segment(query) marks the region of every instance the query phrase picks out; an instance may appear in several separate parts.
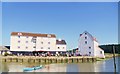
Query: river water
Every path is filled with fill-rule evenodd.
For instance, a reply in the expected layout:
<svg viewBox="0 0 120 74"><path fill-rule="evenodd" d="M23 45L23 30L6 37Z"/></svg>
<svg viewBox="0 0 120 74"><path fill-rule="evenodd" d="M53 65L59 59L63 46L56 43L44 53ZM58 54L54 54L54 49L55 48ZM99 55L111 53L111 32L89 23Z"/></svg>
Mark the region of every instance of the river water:
<svg viewBox="0 0 120 74"><path fill-rule="evenodd" d="M110 59L101 61L99 61L92 63L68 63L54 64L47 64L45 65L44 63L44 66L47 66L43 68L38 70L35 70L35 72L114 72L114 67L113 58ZM27 67L28 66L34 66L32 65L37 66L42 64L39 63L2 63L2 65L1 63L2 67L0 67L1 68L0 70L3 72L23 72L23 68ZM118 64L119 66L118 62L119 64L118 59L118 57L116 57L116 61L117 71L117 73L119 68Z"/></svg>

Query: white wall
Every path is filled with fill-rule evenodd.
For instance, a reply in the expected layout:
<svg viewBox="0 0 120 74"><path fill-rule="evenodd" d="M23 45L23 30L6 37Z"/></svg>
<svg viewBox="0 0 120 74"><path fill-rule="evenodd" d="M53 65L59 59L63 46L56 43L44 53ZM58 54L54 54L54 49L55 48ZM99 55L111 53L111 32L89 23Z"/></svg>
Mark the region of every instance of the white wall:
<svg viewBox="0 0 120 74"><path fill-rule="evenodd" d="M52 38L42 37L37 37L37 43L36 44L37 48L36 46L36 51L55 51L56 47L56 38ZM41 43L42 41L43 43L44 44ZM50 43L51 44L48 43L49 41ZM43 47L43 49L40 48ZM47 48L50 47L50 49Z"/></svg>
<svg viewBox="0 0 120 74"><path fill-rule="evenodd" d="M20 36L20 38L17 36L11 36L11 40L10 43L11 41L10 47L10 51L34 51L33 47L34 45L35 44L31 42L32 37L29 36L28 38L25 36ZM20 43L17 42L20 41ZM25 42L28 41L28 43ZM17 47L20 46L20 48ZM28 47L27 49L25 48Z"/></svg>
<svg viewBox="0 0 120 74"><path fill-rule="evenodd" d="M56 46L56 51L66 51L66 45L58 44ZM59 50L58 48L59 46Z"/></svg>
<svg viewBox="0 0 120 74"><path fill-rule="evenodd" d="M31 36L30 35L27 39L27 36L20 36L20 38L17 36L11 36L11 42L10 40L11 44L10 51L32 51L30 52L35 51L66 51L66 45L56 45L56 38L41 37L37 37L36 42L36 46L35 44L35 43L31 42L31 41L33 37ZM36 47L37 48L33 48L35 45ZM60 49L56 49L59 47L60 47ZM20 41L20 43L17 42ZM25 42L28 41L28 43ZM44 44L41 43L42 41L43 43ZM50 43L51 44L48 43L49 41ZM20 46L20 48L17 47ZM40 48L43 47L43 49ZM48 49L49 46L50 49ZM65 47L64 48L64 49L61 48ZM28 47L27 49L25 48Z"/></svg>
<svg viewBox="0 0 120 74"><path fill-rule="evenodd" d="M88 32L84 32L79 38L79 42L78 45L79 51L81 55L85 55L88 54L86 55L92 56L96 57L105 58L104 54L104 50L102 50L99 46L98 42L94 41L92 35L91 36ZM87 41L87 44L85 44L85 41ZM91 52L91 54L89 55L89 52ZM84 38L87 37L87 39ZM90 46L91 48L92 49L89 48ZM86 33L88 34L85 34ZM102 53L101 54L101 52L102 52Z"/></svg>
<svg viewBox="0 0 120 74"><path fill-rule="evenodd" d="M99 45L98 42L94 41L95 54L96 58L97 57L105 58L104 52L105 51L101 49L98 45ZM102 53L101 54L101 52L102 52Z"/></svg>
<svg viewBox="0 0 120 74"><path fill-rule="evenodd" d="M93 42L91 38L87 32L86 36L84 32L82 35L82 36L79 37L79 42L78 46L80 54L83 55L87 55L94 56L94 49ZM87 44L85 44L85 41L87 41ZM87 37L87 39L84 38ZM91 48L92 49L89 48L90 46ZM91 54L88 53L91 52Z"/></svg>

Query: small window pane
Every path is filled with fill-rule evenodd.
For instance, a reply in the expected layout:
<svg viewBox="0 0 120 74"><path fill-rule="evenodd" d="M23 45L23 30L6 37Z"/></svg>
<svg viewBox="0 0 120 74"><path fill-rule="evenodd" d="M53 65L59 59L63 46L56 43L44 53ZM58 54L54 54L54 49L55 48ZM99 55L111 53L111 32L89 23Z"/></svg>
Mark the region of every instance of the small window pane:
<svg viewBox="0 0 120 74"><path fill-rule="evenodd" d="M43 47L40 48L43 49Z"/></svg>
<svg viewBox="0 0 120 74"><path fill-rule="evenodd" d="M47 43L50 44L50 42Z"/></svg>
<svg viewBox="0 0 120 74"><path fill-rule="evenodd" d="M20 48L20 46L17 47Z"/></svg>
<svg viewBox="0 0 120 74"><path fill-rule="evenodd" d="M87 44L87 41L85 41L85 44Z"/></svg>
<svg viewBox="0 0 120 74"><path fill-rule="evenodd" d="M20 41L17 42L20 43Z"/></svg>
<svg viewBox="0 0 120 74"><path fill-rule="evenodd" d="M17 37L20 38L20 36Z"/></svg>
<svg viewBox="0 0 120 74"><path fill-rule="evenodd" d="M40 43L43 44L43 42Z"/></svg>
<svg viewBox="0 0 120 74"><path fill-rule="evenodd" d="M36 48L36 46L32 47L35 48Z"/></svg>
<svg viewBox="0 0 120 74"><path fill-rule="evenodd" d="M25 42L28 43L28 41Z"/></svg>
<svg viewBox="0 0 120 74"><path fill-rule="evenodd" d="M50 47L47 48L50 49Z"/></svg>
<svg viewBox="0 0 120 74"><path fill-rule="evenodd" d="M57 48L60 49L60 47Z"/></svg>
<svg viewBox="0 0 120 74"><path fill-rule="evenodd" d="M25 48L28 49L28 47Z"/></svg>
<svg viewBox="0 0 120 74"><path fill-rule="evenodd" d="M87 37L84 38L87 39Z"/></svg>
<svg viewBox="0 0 120 74"><path fill-rule="evenodd" d="M91 54L91 52L88 53Z"/></svg>
<svg viewBox="0 0 120 74"><path fill-rule="evenodd" d="M91 47L88 48L91 49Z"/></svg>

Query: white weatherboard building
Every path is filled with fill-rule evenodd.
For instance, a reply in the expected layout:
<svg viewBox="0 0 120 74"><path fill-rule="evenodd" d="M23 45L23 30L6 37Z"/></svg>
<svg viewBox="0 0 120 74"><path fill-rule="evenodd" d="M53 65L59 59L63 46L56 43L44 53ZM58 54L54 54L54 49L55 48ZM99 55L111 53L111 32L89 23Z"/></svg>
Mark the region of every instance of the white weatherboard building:
<svg viewBox="0 0 120 74"><path fill-rule="evenodd" d="M66 44L65 40L57 40L55 35L53 34L40 34L32 33L18 32L12 32L11 35L11 42L10 40L11 44L10 42L11 46L10 44L11 48L10 46L10 51L14 53L21 52L25 52L23 53L28 52L34 52L32 51L40 52L44 51L49 52L65 52L66 50Z"/></svg>
<svg viewBox="0 0 120 74"><path fill-rule="evenodd" d="M78 49L80 53L80 55L87 56L91 56L96 57L105 58L104 51L97 45L99 45L97 39L96 41L96 37L95 39L91 34L86 31L84 32L81 34L80 34L78 46Z"/></svg>

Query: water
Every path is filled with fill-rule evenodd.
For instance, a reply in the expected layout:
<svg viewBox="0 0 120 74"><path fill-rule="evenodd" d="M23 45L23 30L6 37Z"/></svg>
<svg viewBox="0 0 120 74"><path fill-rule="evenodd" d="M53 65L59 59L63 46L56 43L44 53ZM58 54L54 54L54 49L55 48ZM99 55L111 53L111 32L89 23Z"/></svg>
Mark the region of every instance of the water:
<svg viewBox="0 0 120 74"><path fill-rule="evenodd" d="M39 70L35 70L35 72L114 72L113 58L112 60L112 58L107 60L102 61L98 61L94 63L68 63L54 64L49 64L45 65L46 67L47 68L43 68ZM22 69L28 66L34 66L32 65L36 66L41 64L37 63L22 63L24 64L20 63L2 63L2 71L5 72L23 72L23 70ZM117 70L118 73L118 58L116 58Z"/></svg>

